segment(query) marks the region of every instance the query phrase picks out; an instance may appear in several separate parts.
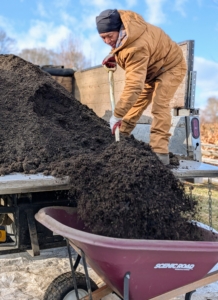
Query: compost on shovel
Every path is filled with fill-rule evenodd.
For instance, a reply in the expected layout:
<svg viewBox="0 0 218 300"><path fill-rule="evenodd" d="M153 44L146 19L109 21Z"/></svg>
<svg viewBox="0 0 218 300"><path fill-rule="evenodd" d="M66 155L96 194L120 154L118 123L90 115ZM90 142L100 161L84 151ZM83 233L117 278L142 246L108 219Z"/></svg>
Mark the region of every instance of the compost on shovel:
<svg viewBox="0 0 218 300"><path fill-rule="evenodd" d="M170 169L163 165L152 151L148 144L135 140L133 136L127 137L122 137L120 142L115 142L107 122L100 118L90 109L78 101L49 75L38 67L14 55L0 55L0 103L1 107L0 118L0 172L2 176L15 172L30 174L41 173L58 177L69 176L71 187L69 194L77 203L78 212L85 225L91 229L93 233L112 237L138 239L198 240L199 238L195 231L195 226L190 225L189 220L194 219L197 212L197 203L186 195L182 184L173 174Z"/></svg>

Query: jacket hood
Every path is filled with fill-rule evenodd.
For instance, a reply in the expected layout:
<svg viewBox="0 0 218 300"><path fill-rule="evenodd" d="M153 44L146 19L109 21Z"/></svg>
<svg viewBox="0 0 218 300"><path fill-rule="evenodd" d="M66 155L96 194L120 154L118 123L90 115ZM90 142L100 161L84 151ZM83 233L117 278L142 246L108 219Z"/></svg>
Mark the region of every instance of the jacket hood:
<svg viewBox="0 0 218 300"><path fill-rule="evenodd" d="M146 29L147 27L145 20L138 14L134 12L125 10L118 10L119 13L123 24L125 28L127 34L127 38L123 45L122 45L111 52L115 53L121 49L122 48L132 43L133 42L141 36Z"/></svg>

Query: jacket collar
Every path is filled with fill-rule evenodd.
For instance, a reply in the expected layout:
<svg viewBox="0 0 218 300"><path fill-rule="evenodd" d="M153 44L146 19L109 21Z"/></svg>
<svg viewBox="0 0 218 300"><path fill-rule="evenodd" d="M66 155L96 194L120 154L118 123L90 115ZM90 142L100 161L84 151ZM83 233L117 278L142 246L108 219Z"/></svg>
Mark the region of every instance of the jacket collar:
<svg viewBox="0 0 218 300"><path fill-rule="evenodd" d="M147 27L146 23L142 17L138 14L132 11L118 10L119 13L127 36L126 40L120 46L116 48L112 51L114 54L123 48L124 48L133 42L137 39L143 34Z"/></svg>

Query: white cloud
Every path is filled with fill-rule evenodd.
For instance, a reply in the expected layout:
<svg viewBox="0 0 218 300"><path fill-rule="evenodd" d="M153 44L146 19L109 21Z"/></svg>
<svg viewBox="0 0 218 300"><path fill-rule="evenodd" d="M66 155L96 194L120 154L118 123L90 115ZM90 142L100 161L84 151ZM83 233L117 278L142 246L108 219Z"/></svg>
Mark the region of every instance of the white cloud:
<svg viewBox="0 0 218 300"><path fill-rule="evenodd" d="M176 0L175 2L174 9L177 11L184 17L186 16L186 12L185 11L184 6L187 1L188 0Z"/></svg>
<svg viewBox="0 0 218 300"><path fill-rule="evenodd" d="M54 3L56 7L61 8L65 8L70 4L71 0L55 0Z"/></svg>
<svg viewBox="0 0 218 300"><path fill-rule="evenodd" d="M126 4L127 8L130 8L136 5L137 4L137 0L126 0Z"/></svg>
<svg viewBox="0 0 218 300"><path fill-rule="evenodd" d="M218 78L218 62L211 61L201 57L195 57L195 68L193 68L197 71L197 75L196 84L197 88L196 105L200 107L202 107L205 105L208 98L213 96L218 97L218 84L217 86Z"/></svg>
<svg viewBox="0 0 218 300"><path fill-rule="evenodd" d="M6 18L0 15L0 28L1 28L6 31L6 29L12 29L12 25L10 21Z"/></svg>
<svg viewBox="0 0 218 300"><path fill-rule="evenodd" d="M56 26L51 22L34 21L28 32L24 33L18 33L16 37L17 43L20 50L25 48L44 47L48 49L55 49L63 39L67 38L67 37L70 33L70 29L63 25L57 26Z"/></svg>
<svg viewBox="0 0 218 300"><path fill-rule="evenodd" d="M76 18L66 12L67 11L62 10L64 11L60 11L60 17L63 22L66 26L66 23L69 27L69 25L72 26L72 25L75 26L78 22Z"/></svg>
<svg viewBox="0 0 218 300"><path fill-rule="evenodd" d="M167 1L165 0L145 0L145 2L148 8L147 7L146 13L146 17L145 19L150 23L157 25L164 23L166 20L166 15L164 14L162 6Z"/></svg>
<svg viewBox="0 0 218 300"><path fill-rule="evenodd" d="M99 14L102 10L108 9L112 9L119 8L121 4L120 3L119 1L107 0L108 1L102 0L92 0L90 3L90 0L80 0L81 5L87 7L97 8L99 10ZM135 0L132 0L133 1Z"/></svg>
<svg viewBox="0 0 218 300"><path fill-rule="evenodd" d="M110 48L108 45L104 44L102 40L97 33L95 33L89 35L88 40L87 38L83 36L80 40L81 42L81 46L80 48L85 55L87 59L88 59L91 61L92 65L93 66L101 64L105 56L109 54L110 50Z"/></svg>
<svg viewBox="0 0 218 300"><path fill-rule="evenodd" d="M38 2L37 5L37 11L41 17L47 17L48 15L48 13L47 13L45 8L42 2Z"/></svg>
<svg viewBox="0 0 218 300"><path fill-rule="evenodd" d="M89 15L88 19L84 14L81 22L77 22L76 19L72 18L68 25L75 25L73 26L61 25L57 26L52 22L39 21L39 20L32 21L31 26L27 32L17 33L13 36L17 41L18 52L25 48L33 48L44 47L50 49L57 50L62 40L66 39L71 32L76 42L79 43L78 47L84 54L88 60L90 60L93 66L101 63L103 59L110 51L110 47L104 44L102 40L99 36L96 29L95 20L95 15ZM69 16L62 13L61 15L63 19L67 20ZM73 27L73 30L69 29Z"/></svg>

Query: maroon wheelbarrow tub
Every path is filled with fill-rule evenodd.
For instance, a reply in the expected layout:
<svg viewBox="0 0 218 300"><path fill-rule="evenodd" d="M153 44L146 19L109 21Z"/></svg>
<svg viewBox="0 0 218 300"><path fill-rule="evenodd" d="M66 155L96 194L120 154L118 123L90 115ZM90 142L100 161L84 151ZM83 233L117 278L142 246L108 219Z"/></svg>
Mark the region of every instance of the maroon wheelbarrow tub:
<svg viewBox="0 0 218 300"><path fill-rule="evenodd" d="M68 239L73 247L81 249L85 254L87 262L92 268L112 290L122 296L123 294L123 279L126 273L130 273L129 291L131 300L136 300L141 299L146 300L193 282L202 278L211 270L218 261L218 233L214 229L212 233L205 225L198 223L207 241L178 241L119 239L92 234L84 229L83 223L78 219L76 209L68 207L48 207L40 210L35 216L36 220L54 232Z"/></svg>

